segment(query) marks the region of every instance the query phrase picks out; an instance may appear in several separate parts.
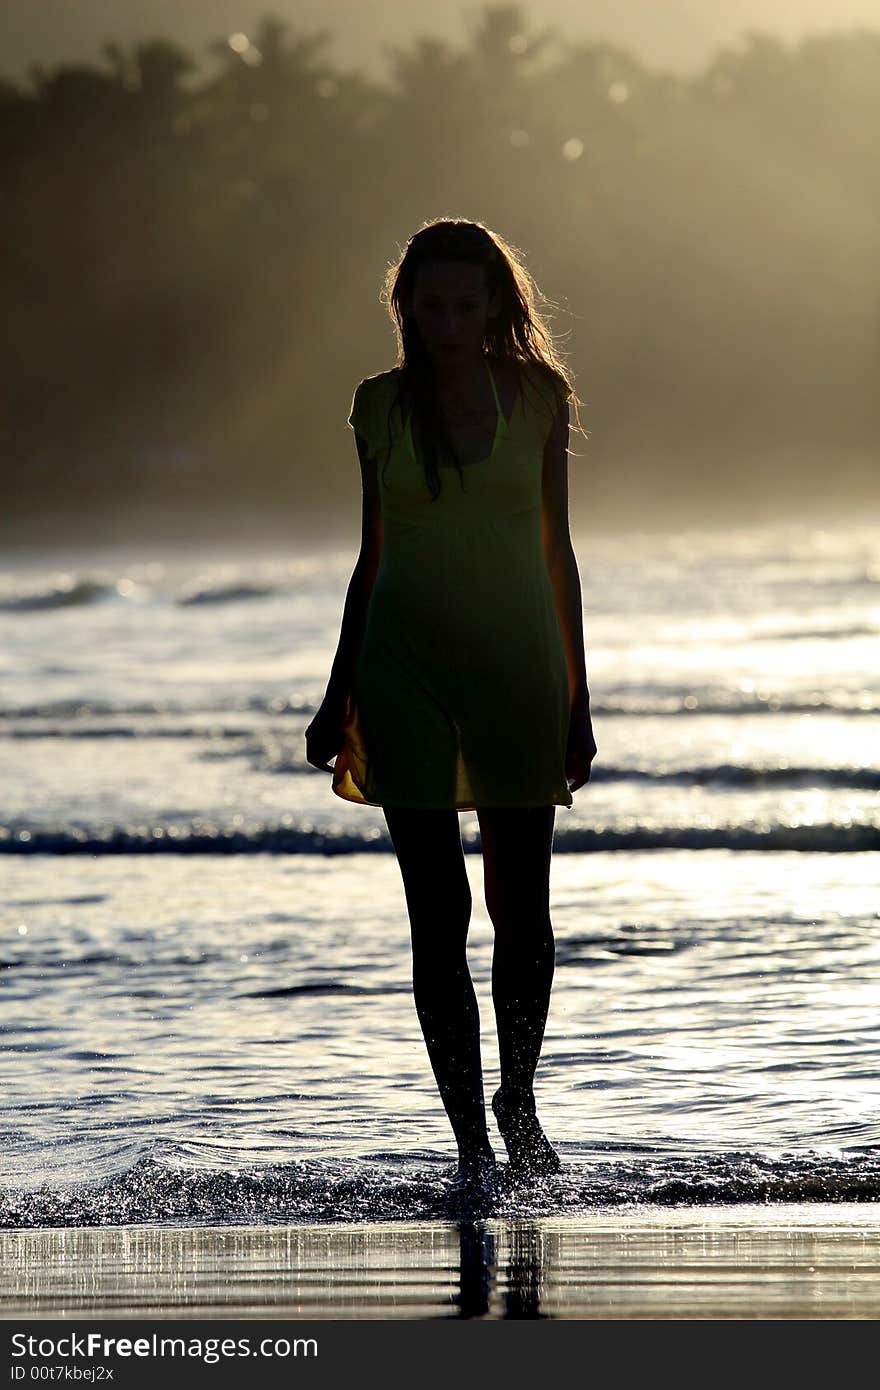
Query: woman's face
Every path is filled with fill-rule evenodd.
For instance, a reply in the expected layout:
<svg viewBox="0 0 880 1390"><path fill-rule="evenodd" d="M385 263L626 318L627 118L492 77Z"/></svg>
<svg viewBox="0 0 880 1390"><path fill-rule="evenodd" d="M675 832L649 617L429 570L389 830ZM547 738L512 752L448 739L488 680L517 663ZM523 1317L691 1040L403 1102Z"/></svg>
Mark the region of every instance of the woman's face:
<svg viewBox="0 0 880 1390"><path fill-rule="evenodd" d="M482 353L489 316L498 312L498 296L489 297L484 270L481 266L464 262L433 260L418 266L408 311L414 319L426 349L437 363L449 365L475 358Z"/></svg>

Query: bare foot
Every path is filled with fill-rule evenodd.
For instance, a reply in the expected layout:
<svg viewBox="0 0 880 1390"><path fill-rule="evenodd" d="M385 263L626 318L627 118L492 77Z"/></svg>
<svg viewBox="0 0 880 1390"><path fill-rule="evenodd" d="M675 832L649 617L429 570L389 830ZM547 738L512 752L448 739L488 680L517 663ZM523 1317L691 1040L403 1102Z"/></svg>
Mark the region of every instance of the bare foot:
<svg viewBox="0 0 880 1390"><path fill-rule="evenodd" d="M559 1171L562 1166L559 1156L548 1140L537 1118L533 1096L506 1097L502 1088L493 1096L492 1107L500 1133L508 1152L511 1170L514 1175L531 1179L547 1177Z"/></svg>
<svg viewBox="0 0 880 1390"><path fill-rule="evenodd" d="M490 1150L471 1154L460 1154L458 1167L452 1179L451 1187L455 1193L470 1198L488 1197L494 1195L497 1188L498 1174L494 1153Z"/></svg>

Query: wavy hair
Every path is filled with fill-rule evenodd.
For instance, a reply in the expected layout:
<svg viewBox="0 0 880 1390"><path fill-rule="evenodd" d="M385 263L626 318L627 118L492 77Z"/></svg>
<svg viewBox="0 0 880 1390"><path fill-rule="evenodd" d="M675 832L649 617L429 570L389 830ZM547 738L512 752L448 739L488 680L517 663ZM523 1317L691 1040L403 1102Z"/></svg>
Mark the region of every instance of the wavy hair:
<svg viewBox="0 0 880 1390"><path fill-rule="evenodd" d="M464 262L483 268L489 297L500 291L500 311L488 320L483 349L493 360L532 365L545 390L535 387L551 417L566 401L573 401L577 415L578 398L571 378L558 353L538 304L550 304L539 291L516 248L482 223L456 219L439 219L423 224L408 240L401 257L387 269L381 297L396 329L398 348L396 367L400 374L398 392L388 411L389 445L391 436L391 416L394 406L406 403L421 442L427 486L434 501L442 489L439 472L441 451L453 460L464 490L463 468L437 406L434 366L415 323L404 307L414 289L418 267L435 260ZM521 394L526 373L519 372Z"/></svg>

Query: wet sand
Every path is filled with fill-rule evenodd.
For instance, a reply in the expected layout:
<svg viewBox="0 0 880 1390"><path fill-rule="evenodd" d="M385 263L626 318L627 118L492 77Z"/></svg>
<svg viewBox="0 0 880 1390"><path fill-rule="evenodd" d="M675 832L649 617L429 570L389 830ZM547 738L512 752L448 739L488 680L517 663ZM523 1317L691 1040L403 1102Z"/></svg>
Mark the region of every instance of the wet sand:
<svg viewBox="0 0 880 1390"><path fill-rule="evenodd" d="M0 1314L3 1318L234 1319L841 1319L880 1317L880 1205L866 1203L599 1210L576 1216L351 1225L195 1227L157 1225L0 1231Z"/></svg>

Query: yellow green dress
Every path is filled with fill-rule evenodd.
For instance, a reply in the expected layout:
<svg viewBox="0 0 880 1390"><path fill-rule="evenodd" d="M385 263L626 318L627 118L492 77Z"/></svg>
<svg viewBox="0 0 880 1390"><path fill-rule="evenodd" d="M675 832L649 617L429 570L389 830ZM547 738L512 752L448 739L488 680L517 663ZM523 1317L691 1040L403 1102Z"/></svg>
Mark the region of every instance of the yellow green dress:
<svg viewBox="0 0 880 1390"><path fill-rule="evenodd" d="M570 707L566 661L554 592L545 561L542 536L542 467L544 446L560 399L549 379L531 364L520 364L521 386L509 420L505 418L489 362L485 359L498 410L494 443L489 457L461 468L440 467L442 491L433 501L415 451L410 418L404 420L397 397L399 369L361 380L355 391L348 423L367 443L378 464L383 530L381 559L369 602L345 725L345 742L334 763L332 790L349 802L423 808L572 806L564 769Z"/></svg>

